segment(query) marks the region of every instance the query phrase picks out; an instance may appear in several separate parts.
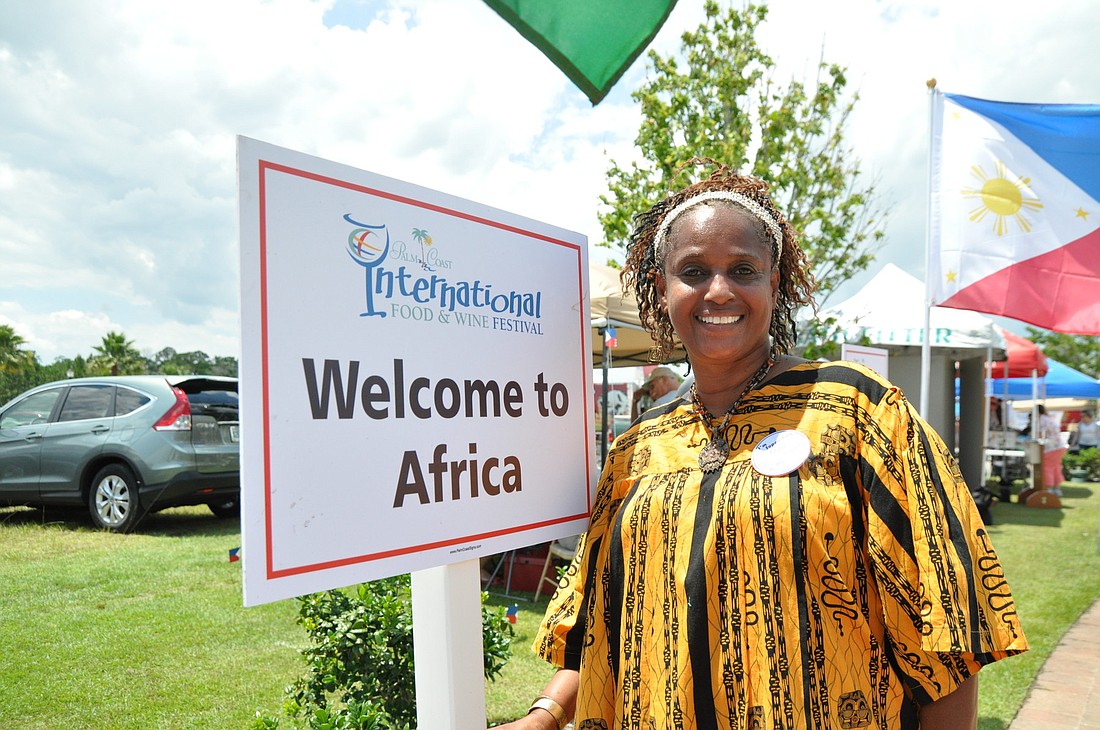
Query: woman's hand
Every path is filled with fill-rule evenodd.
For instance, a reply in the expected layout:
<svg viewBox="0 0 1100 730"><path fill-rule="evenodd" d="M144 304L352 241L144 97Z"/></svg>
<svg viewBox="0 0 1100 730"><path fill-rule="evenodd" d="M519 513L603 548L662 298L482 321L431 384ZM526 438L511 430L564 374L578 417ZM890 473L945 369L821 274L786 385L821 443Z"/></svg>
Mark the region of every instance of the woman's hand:
<svg viewBox="0 0 1100 730"><path fill-rule="evenodd" d="M541 696L553 699L563 710L566 718L572 719L574 712L579 685L579 673L573 670L559 669L554 675L546 686ZM503 725L497 726L494 730L558 730L558 723L554 716L549 711L542 709L535 709L522 718Z"/></svg>
<svg viewBox="0 0 1100 730"><path fill-rule="evenodd" d="M493 730L557 730L557 724L553 717L547 712L539 710L530 713L524 717L509 723L503 725L495 726Z"/></svg>

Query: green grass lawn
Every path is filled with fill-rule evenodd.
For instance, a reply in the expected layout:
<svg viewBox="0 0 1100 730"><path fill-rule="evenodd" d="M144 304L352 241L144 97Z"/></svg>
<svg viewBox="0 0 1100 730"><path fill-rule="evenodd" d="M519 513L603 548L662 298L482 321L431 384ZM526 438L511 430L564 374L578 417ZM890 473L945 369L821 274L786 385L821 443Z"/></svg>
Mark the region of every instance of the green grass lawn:
<svg viewBox="0 0 1100 730"><path fill-rule="evenodd" d="M278 716L284 687L304 672L298 652L305 644L305 632L295 624L297 604L291 600L245 609L241 603L241 564L228 562L228 550L240 544L238 524L213 518L205 507L170 510L150 517L138 534L116 535L92 530L83 513L0 508L0 728L246 728L256 711ZM1071 623L1100 595L1100 557L1097 553L1100 485L1066 485L1063 510L1030 509L1014 503L993 505L995 521L989 529L1014 591L1033 651L982 670L980 709L982 730L1003 730L1018 709L1040 665ZM490 604L520 606L513 657L500 680L486 686L487 717L494 724L522 715L553 671L529 651L534 632L546 604L545 595L536 603L490 594Z"/></svg>
<svg viewBox="0 0 1100 730"><path fill-rule="evenodd" d="M84 512L43 512L24 509L0 509L0 728L245 728L256 710L278 711L284 686L301 672L298 654L306 634L294 623L298 608L293 600L247 609L242 607L240 563L229 563L227 551L240 545L239 522L215 519L205 507L170 510L149 517L138 534L120 535L92 530Z"/></svg>

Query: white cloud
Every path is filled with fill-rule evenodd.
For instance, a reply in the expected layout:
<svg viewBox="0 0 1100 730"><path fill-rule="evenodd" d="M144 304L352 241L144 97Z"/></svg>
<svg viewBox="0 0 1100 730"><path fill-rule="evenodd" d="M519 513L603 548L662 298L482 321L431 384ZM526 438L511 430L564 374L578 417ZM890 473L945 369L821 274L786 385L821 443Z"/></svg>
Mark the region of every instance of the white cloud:
<svg viewBox="0 0 1100 730"><path fill-rule="evenodd" d="M25 342L24 347L37 353L41 361L47 363L52 362L63 347L65 356L90 355L94 346L100 344L103 334L121 328L107 317L101 314L91 314L75 310L60 310L44 313L28 311L16 302L0 301L0 324L10 325Z"/></svg>
<svg viewBox="0 0 1100 730"><path fill-rule="evenodd" d="M46 359L87 353L109 329L121 330L144 351L200 349L213 356L238 352L235 138L238 133L476 200L584 233L595 243L601 234L595 217L609 159L629 161L639 118L628 96L644 73L644 58L636 62L610 97L595 108L542 55L479 0L394 0L366 3L333 0L125 1L97 5L48 0L5 4L0 50L0 313ZM848 0L832 3L774 0L759 39L784 74L805 77L820 57L846 65L851 86L862 94L847 138L893 209L884 257L919 272L922 264L927 108L924 80L935 75L944 89L988 98L1060 102L1100 102L1100 17L1083 3L1055 0L1038 9L1019 0L988 2ZM678 48L680 32L701 22L701 4L681 1L653 45L665 54ZM326 27L326 19L357 16L364 21Z"/></svg>

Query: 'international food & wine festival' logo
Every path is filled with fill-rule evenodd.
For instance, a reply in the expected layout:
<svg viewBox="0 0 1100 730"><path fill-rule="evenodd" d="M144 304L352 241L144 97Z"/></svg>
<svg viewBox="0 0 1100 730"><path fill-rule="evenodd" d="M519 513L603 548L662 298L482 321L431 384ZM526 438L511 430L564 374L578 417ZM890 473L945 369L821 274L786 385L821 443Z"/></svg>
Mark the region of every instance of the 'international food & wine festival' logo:
<svg viewBox="0 0 1100 730"><path fill-rule="evenodd" d="M393 239L387 225L360 222L347 213L342 218L353 227L346 237L345 247L352 260L364 269L365 310L360 317L385 317L391 314L400 318L462 325L522 334L542 335L542 291L494 290L494 284L479 277L471 280L456 279L439 273L452 270L454 262L442 255L426 228L412 228L411 236L419 248L419 254L403 240Z"/></svg>

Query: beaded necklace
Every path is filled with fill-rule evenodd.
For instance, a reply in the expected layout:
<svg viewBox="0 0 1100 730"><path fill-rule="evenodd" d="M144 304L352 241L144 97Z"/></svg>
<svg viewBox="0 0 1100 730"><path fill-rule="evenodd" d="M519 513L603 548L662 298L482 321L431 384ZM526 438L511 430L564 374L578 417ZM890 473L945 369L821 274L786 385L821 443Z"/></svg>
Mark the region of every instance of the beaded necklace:
<svg viewBox="0 0 1100 730"><path fill-rule="evenodd" d="M691 387L693 407L709 436L708 442L699 453L698 460L701 470L705 473L711 473L720 469L726 462L730 448L725 436L727 424L740 403L748 393L761 385L775 362L770 355L747 384L745 388L726 412L720 424L712 431L708 426L715 418L702 403L695 382Z"/></svg>

